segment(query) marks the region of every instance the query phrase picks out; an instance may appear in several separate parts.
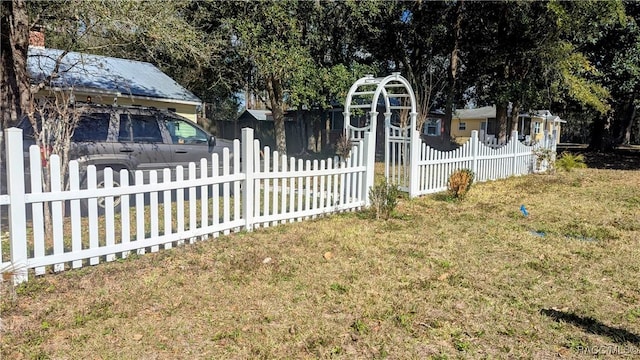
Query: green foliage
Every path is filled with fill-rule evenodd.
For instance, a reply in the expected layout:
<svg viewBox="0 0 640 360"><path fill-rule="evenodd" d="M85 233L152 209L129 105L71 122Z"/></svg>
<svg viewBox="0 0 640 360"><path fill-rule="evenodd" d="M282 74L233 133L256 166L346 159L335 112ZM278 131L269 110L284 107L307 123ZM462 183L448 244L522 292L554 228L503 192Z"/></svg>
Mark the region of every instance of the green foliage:
<svg viewBox="0 0 640 360"><path fill-rule="evenodd" d="M371 204L371 209L374 214L376 219L388 219L398 204L398 197L400 193L399 189L397 185L388 183L386 179L370 188L369 192L369 196Z"/></svg>
<svg viewBox="0 0 640 360"><path fill-rule="evenodd" d="M447 185L448 190L448 194L453 198L462 200L466 195L470 189L472 184L474 180L474 173L469 169L459 169L450 175Z"/></svg>
<svg viewBox="0 0 640 360"><path fill-rule="evenodd" d="M370 330L368 325L362 320L361 319L357 319L352 323L351 327L357 334L362 335L367 334Z"/></svg>
<svg viewBox="0 0 640 360"><path fill-rule="evenodd" d="M345 286L341 284L337 283L333 283L330 285L330 289L335 292L340 294L344 294L348 292L348 288Z"/></svg>
<svg viewBox="0 0 640 360"><path fill-rule="evenodd" d="M555 162L555 168L569 172L575 169L582 168L586 168L587 166L585 162L584 156L581 154L574 154L566 152L563 152L559 158Z"/></svg>

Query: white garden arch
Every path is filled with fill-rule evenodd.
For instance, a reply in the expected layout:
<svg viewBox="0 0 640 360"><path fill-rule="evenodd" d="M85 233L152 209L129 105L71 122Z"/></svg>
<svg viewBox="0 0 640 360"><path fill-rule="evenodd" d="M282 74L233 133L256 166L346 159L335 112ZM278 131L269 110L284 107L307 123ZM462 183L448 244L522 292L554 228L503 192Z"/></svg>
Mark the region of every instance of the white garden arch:
<svg viewBox="0 0 640 360"><path fill-rule="evenodd" d="M377 124L379 112L379 107L384 106L384 131L385 176L388 182L396 184L401 190L409 192L412 197L416 192L412 191L411 164L417 162L417 155L421 141L416 128L416 120L417 116L415 94L409 82L397 72L385 77L376 78L371 75L366 75L355 82L351 87L346 97L344 109L344 127L345 135L352 141L363 139L366 132L372 132L377 137ZM408 124L404 127L392 123L392 117L401 111L408 112ZM361 126L351 125L353 111L365 111L364 116L366 120ZM372 145L373 147L377 142L376 138Z"/></svg>

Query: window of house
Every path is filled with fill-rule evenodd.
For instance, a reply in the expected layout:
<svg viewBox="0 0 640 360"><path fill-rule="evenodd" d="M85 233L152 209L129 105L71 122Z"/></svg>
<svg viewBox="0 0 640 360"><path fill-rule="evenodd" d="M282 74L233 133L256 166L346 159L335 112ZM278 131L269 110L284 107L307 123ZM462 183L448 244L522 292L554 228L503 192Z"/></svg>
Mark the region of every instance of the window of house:
<svg viewBox="0 0 640 360"><path fill-rule="evenodd" d="M539 134L541 129L541 124L538 122L534 122L534 134Z"/></svg>
<svg viewBox="0 0 640 360"><path fill-rule="evenodd" d="M337 130L342 131L344 127L344 116L342 112L338 111L332 111L330 112L331 122L331 130Z"/></svg>
<svg viewBox="0 0 640 360"><path fill-rule="evenodd" d="M497 134L497 125L496 118L489 118L488 117L487 122L486 134L493 134L493 135Z"/></svg>
<svg viewBox="0 0 640 360"><path fill-rule="evenodd" d="M440 119L428 119L425 123L423 131L425 135L430 136L440 136L441 123Z"/></svg>
<svg viewBox="0 0 640 360"><path fill-rule="evenodd" d="M466 130L466 122L460 122L458 128L458 130Z"/></svg>

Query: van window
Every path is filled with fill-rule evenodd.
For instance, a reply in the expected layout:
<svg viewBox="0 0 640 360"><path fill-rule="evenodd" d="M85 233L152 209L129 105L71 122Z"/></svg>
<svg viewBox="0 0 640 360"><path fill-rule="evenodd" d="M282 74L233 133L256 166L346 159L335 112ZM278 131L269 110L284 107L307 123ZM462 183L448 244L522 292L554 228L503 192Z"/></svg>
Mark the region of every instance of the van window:
<svg viewBox="0 0 640 360"><path fill-rule="evenodd" d="M151 115L125 114L121 114L120 118L119 141L147 142L162 143L163 141L161 132L155 117Z"/></svg>
<svg viewBox="0 0 640 360"><path fill-rule="evenodd" d="M72 137L73 141L81 142L98 141L106 141L108 134L110 118L110 113L92 113L90 114L85 114L80 116Z"/></svg>
<svg viewBox="0 0 640 360"><path fill-rule="evenodd" d="M186 121L172 118L165 118L165 124L174 144L208 144L208 136L205 132Z"/></svg>

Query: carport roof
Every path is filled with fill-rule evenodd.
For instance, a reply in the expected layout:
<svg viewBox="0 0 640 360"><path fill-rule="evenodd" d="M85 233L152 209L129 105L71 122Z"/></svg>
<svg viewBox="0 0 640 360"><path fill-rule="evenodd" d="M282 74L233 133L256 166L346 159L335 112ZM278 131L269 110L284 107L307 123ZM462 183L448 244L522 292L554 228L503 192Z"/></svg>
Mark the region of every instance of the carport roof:
<svg viewBox="0 0 640 360"><path fill-rule="evenodd" d="M169 100L200 105L203 101L150 63L125 59L74 52L69 52L64 55L60 64L59 75L53 82L53 86L67 89L72 88L79 90L83 89L124 96L131 96ZM30 48L28 54L28 70L33 82L38 82L52 74L57 60L63 53L62 49Z"/></svg>
<svg viewBox="0 0 640 360"><path fill-rule="evenodd" d="M463 120L470 119L481 119L496 118L496 106L486 106L478 108L470 109L456 109L452 117Z"/></svg>

